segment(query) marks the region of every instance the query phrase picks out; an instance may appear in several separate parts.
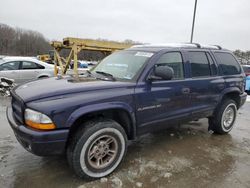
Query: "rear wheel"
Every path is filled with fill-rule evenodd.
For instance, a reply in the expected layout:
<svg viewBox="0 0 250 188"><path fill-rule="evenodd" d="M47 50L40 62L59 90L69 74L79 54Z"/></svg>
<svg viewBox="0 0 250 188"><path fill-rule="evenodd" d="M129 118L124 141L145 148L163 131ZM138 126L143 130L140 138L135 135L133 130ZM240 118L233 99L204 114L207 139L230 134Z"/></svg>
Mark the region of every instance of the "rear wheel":
<svg viewBox="0 0 250 188"><path fill-rule="evenodd" d="M234 125L236 119L237 113L237 107L235 101L230 99L225 99L221 104L215 111L213 116L209 118L209 129L214 131L216 133L220 134L224 134L229 133L232 129Z"/></svg>
<svg viewBox="0 0 250 188"><path fill-rule="evenodd" d="M73 137L75 137L70 143L67 151L67 155L70 165L78 176L88 178L99 178L107 175L111 173L115 170L122 160L126 152L127 138L125 132L121 126L117 123L111 120L107 120L103 121L91 122L85 124L83 128L78 131Z"/></svg>

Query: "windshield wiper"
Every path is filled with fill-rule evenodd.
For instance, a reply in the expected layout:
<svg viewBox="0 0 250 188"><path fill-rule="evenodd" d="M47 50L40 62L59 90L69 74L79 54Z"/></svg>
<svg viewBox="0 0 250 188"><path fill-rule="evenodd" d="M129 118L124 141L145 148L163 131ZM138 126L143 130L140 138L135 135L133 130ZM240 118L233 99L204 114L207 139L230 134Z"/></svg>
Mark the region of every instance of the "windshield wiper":
<svg viewBox="0 0 250 188"><path fill-rule="evenodd" d="M111 78L113 81L117 81L116 80L112 74L101 71L95 71L95 72L104 76L107 77Z"/></svg>

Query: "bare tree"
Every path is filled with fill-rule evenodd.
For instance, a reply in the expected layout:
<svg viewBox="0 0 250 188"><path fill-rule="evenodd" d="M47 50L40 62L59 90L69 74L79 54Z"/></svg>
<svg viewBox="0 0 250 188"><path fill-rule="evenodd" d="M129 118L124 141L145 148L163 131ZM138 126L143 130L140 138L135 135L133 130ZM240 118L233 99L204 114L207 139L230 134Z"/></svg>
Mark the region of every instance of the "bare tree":
<svg viewBox="0 0 250 188"><path fill-rule="evenodd" d="M4 24L0 24L0 54L3 55L9 55L36 56L44 53L48 53L48 51L52 49L50 45L48 40L46 40L42 34L38 32L29 30L26 30L18 28L13 28L9 26Z"/></svg>

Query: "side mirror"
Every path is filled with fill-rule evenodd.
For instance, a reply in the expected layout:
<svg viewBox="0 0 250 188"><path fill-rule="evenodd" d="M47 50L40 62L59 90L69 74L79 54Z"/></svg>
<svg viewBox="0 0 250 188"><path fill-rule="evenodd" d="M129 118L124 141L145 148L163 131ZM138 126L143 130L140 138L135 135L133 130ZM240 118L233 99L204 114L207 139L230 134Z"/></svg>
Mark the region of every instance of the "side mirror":
<svg viewBox="0 0 250 188"><path fill-rule="evenodd" d="M160 80L158 79L165 80L171 80L173 78L174 74L174 72L172 68L166 65L160 65L156 66L153 72L154 73L153 76L150 77L151 80L158 80L156 79Z"/></svg>

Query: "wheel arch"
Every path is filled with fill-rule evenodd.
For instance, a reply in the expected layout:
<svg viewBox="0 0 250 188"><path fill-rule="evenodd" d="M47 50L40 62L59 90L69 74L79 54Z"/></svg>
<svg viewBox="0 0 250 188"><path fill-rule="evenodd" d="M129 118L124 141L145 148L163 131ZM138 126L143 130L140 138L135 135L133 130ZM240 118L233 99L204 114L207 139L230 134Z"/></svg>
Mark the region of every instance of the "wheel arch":
<svg viewBox="0 0 250 188"><path fill-rule="evenodd" d="M227 89L222 93L220 101L222 101L227 98L231 99L235 101L237 106L237 110L240 106L241 99L240 96L241 92L239 88L229 88Z"/></svg>
<svg viewBox="0 0 250 188"><path fill-rule="evenodd" d="M129 140L135 139L136 135L136 127L135 116L133 111L132 108L125 104L110 104L108 105L103 103L101 104L86 106L82 107L74 111L68 119L67 123L66 123L70 130L69 135L70 138L84 122L103 119L111 119L118 122L124 129L127 135Z"/></svg>
<svg viewBox="0 0 250 188"><path fill-rule="evenodd" d="M41 74L37 76L37 79L45 78L49 78L51 76L48 74Z"/></svg>

